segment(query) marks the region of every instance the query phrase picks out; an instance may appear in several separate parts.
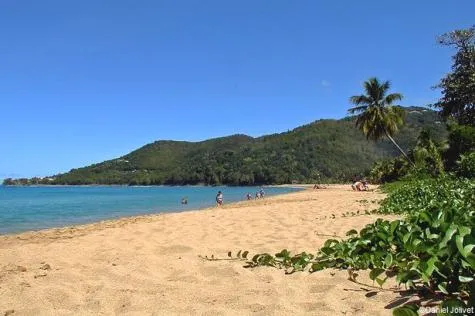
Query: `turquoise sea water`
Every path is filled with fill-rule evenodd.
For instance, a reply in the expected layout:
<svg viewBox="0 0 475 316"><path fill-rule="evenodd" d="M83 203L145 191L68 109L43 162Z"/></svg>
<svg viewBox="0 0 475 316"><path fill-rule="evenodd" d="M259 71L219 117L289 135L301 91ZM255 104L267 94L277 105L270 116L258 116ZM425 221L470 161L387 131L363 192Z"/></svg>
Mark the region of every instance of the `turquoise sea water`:
<svg viewBox="0 0 475 316"><path fill-rule="evenodd" d="M218 190L222 190L224 197L224 203L245 200L245 195L250 192L253 197L258 189L257 187L193 187L189 186L177 187L140 187L106 186L68 186L58 187L54 186L24 187L10 187L0 186L0 234L16 233L26 231L94 222L106 219L145 214L169 212L178 212L186 210L203 208L215 205L215 198ZM298 189L286 188L264 187L267 196L291 192ZM188 200L188 205L182 205L180 201L185 196Z"/></svg>

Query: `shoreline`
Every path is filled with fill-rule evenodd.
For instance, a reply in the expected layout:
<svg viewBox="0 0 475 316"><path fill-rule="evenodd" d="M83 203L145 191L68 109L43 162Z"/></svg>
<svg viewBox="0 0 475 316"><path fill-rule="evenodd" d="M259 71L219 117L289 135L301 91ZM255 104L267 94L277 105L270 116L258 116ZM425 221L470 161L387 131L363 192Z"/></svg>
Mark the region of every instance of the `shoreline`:
<svg viewBox="0 0 475 316"><path fill-rule="evenodd" d="M225 184L219 185L194 184L178 185L167 185L163 184L159 185L139 185L117 184L26 184L24 185L20 184L16 184L10 185L0 184L0 187L128 187L133 188L137 187L144 188L151 187L149 188L160 187L293 187L297 188L313 186L315 184L267 184L243 185L229 185ZM342 185L343 183L328 184L331 185Z"/></svg>
<svg viewBox="0 0 475 316"><path fill-rule="evenodd" d="M143 221L150 222L159 217L175 214L199 212L216 209L218 207L204 207L200 208L177 211L169 211L165 210L157 213L144 214L140 215L120 216L120 217L90 222L86 223L47 228L35 230L29 230L4 234L0 234L0 240L12 238L15 239L23 239L24 235L30 237L33 235L40 235L46 238L49 235L54 235L66 233L71 234L79 234L84 231L91 231L91 228L100 229L110 228L125 222L134 221L132 222ZM261 201L278 196L286 195L309 189L310 184L306 187L290 185L280 185L278 186L266 186L269 187L285 187L299 189L299 191L289 192L277 194L266 197ZM251 204L251 203L259 200L251 199L253 200L246 200L230 202L223 205L219 208L229 208L235 206Z"/></svg>
<svg viewBox="0 0 475 316"><path fill-rule="evenodd" d="M261 200L243 201L201 210L120 219L62 229L54 229L0 237L0 314L11 309L20 315L84 314L228 315L391 315L390 304L401 297L391 289L395 282L387 282L375 295L365 296L371 291L375 291L367 271L359 271L358 283L348 281L348 272L343 270L325 270L313 273L304 272L287 275L282 271L270 267L244 268L245 262L228 258L227 253L248 250L250 258L257 253L276 253L284 249L296 254L303 251L314 253L330 238L342 239L350 229L360 229L379 218L391 219L391 217L364 213L375 205L360 200L381 200L385 195L378 192L355 192L347 185L333 185L323 190L305 190L272 196ZM361 215L344 216L345 212L352 211ZM209 261L201 258L213 256L219 260Z"/></svg>

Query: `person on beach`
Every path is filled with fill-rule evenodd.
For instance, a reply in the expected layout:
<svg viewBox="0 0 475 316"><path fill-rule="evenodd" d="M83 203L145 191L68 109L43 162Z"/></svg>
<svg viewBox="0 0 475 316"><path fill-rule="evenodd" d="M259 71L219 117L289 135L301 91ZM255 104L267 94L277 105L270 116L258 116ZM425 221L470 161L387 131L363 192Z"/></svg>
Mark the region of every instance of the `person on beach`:
<svg viewBox="0 0 475 316"><path fill-rule="evenodd" d="M326 189L326 186L315 184L313 188L314 190L319 189Z"/></svg>
<svg viewBox="0 0 475 316"><path fill-rule="evenodd" d="M185 205L188 204L187 198L186 197L182 198L181 203L181 204Z"/></svg>
<svg viewBox="0 0 475 316"><path fill-rule="evenodd" d="M223 195L221 191L218 191L216 198L216 200L217 206L221 206L223 203Z"/></svg>
<svg viewBox="0 0 475 316"><path fill-rule="evenodd" d="M247 193L246 196L247 200L251 200L252 199L252 195L249 193Z"/></svg>
<svg viewBox="0 0 475 316"><path fill-rule="evenodd" d="M365 191L369 191L368 181L364 179L362 182L363 182L363 190Z"/></svg>
<svg viewBox="0 0 475 316"><path fill-rule="evenodd" d="M265 193L262 187L261 187L259 191L259 194L260 198L264 198Z"/></svg>
<svg viewBox="0 0 475 316"><path fill-rule="evenodd" d="M368 182L365 180L361 181L356 181L356 182L351 185L353 186L351 186L354 191L369 191Z"/></svg>

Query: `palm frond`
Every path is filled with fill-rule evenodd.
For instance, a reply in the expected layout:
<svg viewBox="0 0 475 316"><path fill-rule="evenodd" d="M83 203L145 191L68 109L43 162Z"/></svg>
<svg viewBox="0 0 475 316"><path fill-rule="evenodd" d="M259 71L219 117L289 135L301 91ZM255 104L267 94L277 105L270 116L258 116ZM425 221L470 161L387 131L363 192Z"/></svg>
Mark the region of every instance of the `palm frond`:
<svg viewBox="0 0 475 316"><path fill-rule="evenodd" d="M358 96L353 96L349 99L352 104L358 105L362 104L367 105L371 105L372 101L368 96L364 95L360 95Z"/></svg>
<svg viewBox="0 0 475 316"><path fill-rule="evenodd" d="M402 100L403 96L402 94L398 93L394 93L387 95L384 99L384 104L387 105L392 105L395 101L399 101Z"/></svg>
<svg viewBox="0 0 475 316"><path fill-rule="evenodd" d="M352 114L359 113L356 122L356 126L364 133L367 138L375 141L380 139L387 134L391 136L396 133L404 121L404 111L398 107L391 106L391 104L398 100L401 100L403 96L398 93L387 94L392 84L388 81L380 82L377 78L373 77L364 82L364 88L365 94L351 97L350 102L355 105L347 111Z"/></svg>
<svg viewBox="0 0 475 316"><path fill-rule="evenodd" d="M368 107L367 105L361 105L363 106L358 106L348 109L348 113L350 114L361 113L359 112L364 112Z"/></svg>
<svg viewBox="0 0 475 316"><path fill-rule="evenodd" d="M391 85L390 81L384 81L380 86L382 93L383 91L382 97L386 94L389 89L390 89Z"/></svg>
<svg viewBox="0 0 475 316"><path fill-rule="evenodd" d="M377 100L377 90L379 86L379 80L375 77L373 77L368 80L364 82L364 88L366 95L373 99L373 100Z"/></svg>

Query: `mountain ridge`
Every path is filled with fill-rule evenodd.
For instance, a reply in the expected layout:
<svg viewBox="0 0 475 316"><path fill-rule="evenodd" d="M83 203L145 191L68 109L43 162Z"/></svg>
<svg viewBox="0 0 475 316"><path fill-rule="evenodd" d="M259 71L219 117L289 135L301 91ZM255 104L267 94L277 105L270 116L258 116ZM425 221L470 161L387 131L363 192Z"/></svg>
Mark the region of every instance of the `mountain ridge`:
<svg viewBox="0 0 475 316"><path fill-rule="evenodd" d="M149 143L120 157L83 167L72 169L68 172L41 179L37 178L16 180L6 179L3 184L117 184L140 185L226 184L231 185L276 184L296 182L335 181L346 181L356 174L361 174L367 171L376 160L393 157L399 153L387 140L376 143L368 141L354 125L355 116L349 116L341 119L320 119L284 132L254 137L240 133L194 142L187 141L159 140ZM424 128L429 128L436 139L445 139L446 135L445 125L440 122L436 112L423 107L405 107L406 117L406 124L395 137L400 146L406 150L414 146L419 132Z"/></svg>

